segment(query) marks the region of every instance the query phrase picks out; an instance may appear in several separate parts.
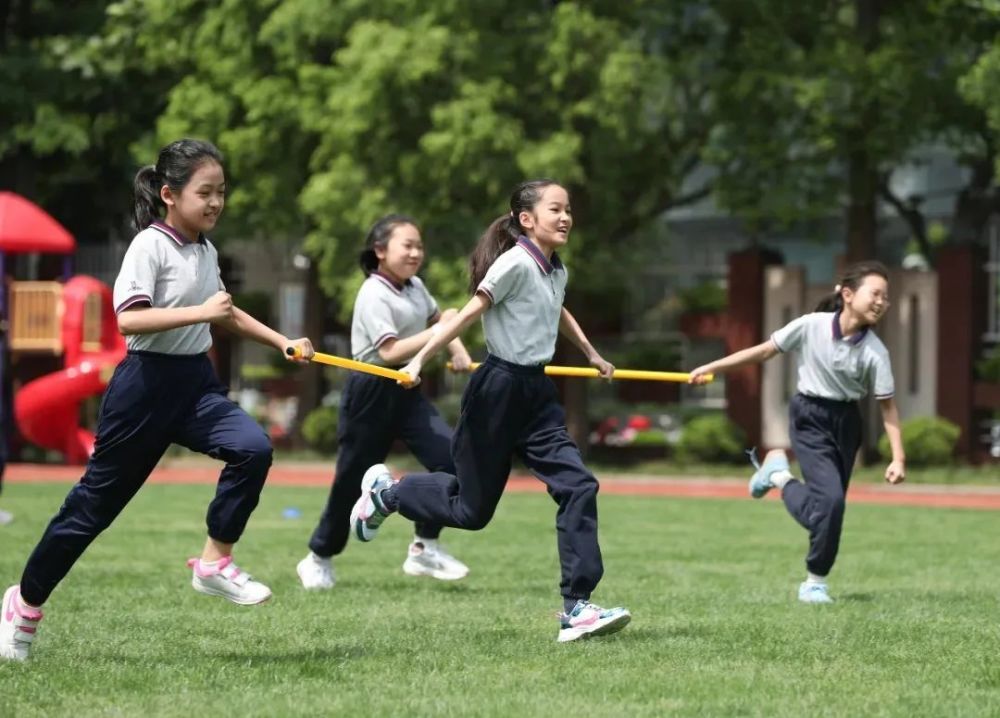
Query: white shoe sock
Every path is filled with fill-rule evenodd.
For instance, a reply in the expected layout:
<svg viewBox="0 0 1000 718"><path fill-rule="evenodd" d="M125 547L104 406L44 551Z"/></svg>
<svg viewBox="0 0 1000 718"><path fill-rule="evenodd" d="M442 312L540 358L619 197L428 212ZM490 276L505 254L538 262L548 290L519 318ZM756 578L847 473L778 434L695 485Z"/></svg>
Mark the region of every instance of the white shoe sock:
<svg viewBox="0 0 1000 718"><path fill-rule="evenodd" d="M807 576L806 583L811 584L818 584L822 585L827 583L827 576L819 576L807 571Z"/></svg>

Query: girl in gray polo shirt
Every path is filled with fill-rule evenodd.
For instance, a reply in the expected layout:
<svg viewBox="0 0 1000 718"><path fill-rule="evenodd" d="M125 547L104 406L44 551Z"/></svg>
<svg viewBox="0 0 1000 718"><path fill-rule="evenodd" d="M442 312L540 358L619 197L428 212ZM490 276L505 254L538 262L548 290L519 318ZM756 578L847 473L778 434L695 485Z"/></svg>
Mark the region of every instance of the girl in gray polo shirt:
<svg viewBox="0 0 1000 718"><path fill-rule="evenodd" d="M350 511L361 493L362 476L368 467L385 460L393 443L400 438L429 471L455 471L450 449L453 432L434 406L418 391L410 391L392 380L360 372L350 372L341 397L338 425L338 449L335 476L325 508L309 542L310 553L297 564L297 571L304 588L322 590L334 587L335 576L331 558L342 553L350 534ZM417 274L424 260L424 245L415 219L393 213L380 219L370 230L359 262L366 278L356 297L353 313L351 343L353 359L385 366L402 366L440 330L440 322L456 314L452 309L441 314L435 301ZM416 522L414 536L402 567L405 574L447 580L463 579L469 571L466 565L447 552L438 540L442 525L431 522ZM453 365L461 371L470 367L470 357L458 338L450 344Z"/></svg>
<svg viewBox="0 0 1000 718"><path fill-rule="evenodd" d="M691 383L704 383L706 374L725 372L747 364L763 362L782 352L798 351L798 376L797 393L790 402L790 439L805 482L793 479L784 450L769 451L762 466L751 456L758 469L749 482L750 494L761 499L771 488L778 488L788 511L810 534L810 548L806 559L807 579L799 586L798 600L808 603L831 603L826 580L837 556L844 514L846 493L862 433L857 401L873 391L878 402L893 457L885 472L885 480L894 485L905 479L905 460L888 351L872 329L889 308L888 271L879 262L862 262L849 267L832 294L820 302L815 312L798 318L772 334L769 340L691 371Z"/></svg>
<svg viewBox="0 0 1000 718"><path fill-rule="evenodd" d="M221 280L216 250L204 234L213 229L223 209L226 185L221 153L210 143L185 138L163 147L156 164L141 168L135 179L135 224L138 232L127 250L113 291L119 329L126 338L128 352L108 383L99 412L94 450L81 480L73 487L29 558L19 584L7 588L0 611L0 658L26 660L42 614L40 607L94 539L110 525L144 483L172 442L224 461L215 496L207 511L208 536L200 557L189 560L192 588L202 593L221 597L245 606L269 600L272 591L233 563L233 545L239 540L256 505L272 461L272 445L258 423L227 397L207 355L212 343L210 325L215 324L273 348L287 358L289 347L306 361L314 353L308 339L291 340L257 321L234 305ZM136 556L136 562L157 558Z"/></svg>
<svg viewBox="0 0 1000 718"><path fill-rule="evenodd" d="M457 471L408 475L396 485L384 464L370 467L362 482L363 492L352 510L352 527L358 540L371 541L385 517L395 511L412 520L472 530L483 529L491 519L508 480L514 453L545 485L558 506L556 520L563 603L558 638L561 642L616 632L629 623L630 613L623 608L604 609L589 600L602 576L603 566L597 535L597 480L584 465L579 450L569 435L554 383L544 373L544 365L552 359L558 332L570 339L606 379L611 377L615 368L601 357L563 304L568 275L555 250L566 244L572 224L567 190L551 180L536 180L521 184L510 197L510 212L495 220L480 240L470 260L472 299L421 349L403 370L416 380L426 359L458 336L470 324L482 316L489 356L472 376L462 399L462 411L451 450Z"/></svg>

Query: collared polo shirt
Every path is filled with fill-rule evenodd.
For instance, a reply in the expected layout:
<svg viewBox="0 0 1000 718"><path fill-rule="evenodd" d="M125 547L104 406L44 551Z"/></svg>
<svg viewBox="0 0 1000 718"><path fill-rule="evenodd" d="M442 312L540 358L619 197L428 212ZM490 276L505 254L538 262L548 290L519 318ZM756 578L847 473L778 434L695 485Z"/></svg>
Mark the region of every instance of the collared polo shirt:
<svg viewBox="0 0 1000 718"><path fill-rule="evenodd" d="M515 246L500 255L487 272L476 290L490 299L491 305L482 318L488 353L513 363L523 365L547 364L553 358L568 277L568 273L557 254L553 253L551 262L527 237L522 236Z"/></svg>
<svg viewBox="0 0 1000 718"><path fill-rule="evenodd" d="M139 304L147 304L154 308L173 308L197 306L225 288L221 279L217 251L204 235L199 235L198 241L190 242L174 229L158 220L136 235L127 250L114 286L113 297L116 314ZM203 322L153 333L128 335L125 340L128 349L170 354L188 355L205 353L212 345L209 323Z"/></svg>
<svg viewBox="0 0 1000 718"><path fill-rule="evenodd" d="M369 275L361 287L355 301L352 320L351 339L351 348L354 359L379 365L385 365L377 349L389 339L406 339L424 330L439 314L438 305L420 278L415 276L401 286L386 275L376 271Z"/></svg>
<svg viewBox="0 0 1000 718"><path fill-rule="evenodd" d="M771 341L780 352L798 351L798 392L806 395L841 401L857 400L872 392L877 399L891 398L894 394L894 381L888 351L883 343L869 327L845 339L840 328L839 313L817 312L797 318L771 335Z"/></svg>

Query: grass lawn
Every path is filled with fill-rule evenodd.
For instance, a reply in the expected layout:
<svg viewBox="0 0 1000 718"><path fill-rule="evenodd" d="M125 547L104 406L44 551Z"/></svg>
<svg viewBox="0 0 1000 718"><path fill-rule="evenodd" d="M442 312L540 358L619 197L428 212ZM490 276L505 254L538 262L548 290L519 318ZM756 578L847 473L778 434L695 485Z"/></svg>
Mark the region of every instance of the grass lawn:
<svg viewBox="0 0 1000 718"><path fill-rule="evenodd" d="M48 603L33 658L28 664L0 664L0 716L184 716L666 716L994 716L1000 714L1000 581L996 513L849 505L841 558L830 585L839 603L826 607L801 606L794 600L807 536L775 502L679 500L606 496L600 501L606 574L595 601L630 607L634 622L618 636L566 644L555 643L558 571L551 501L544 495L508 494L489 528L480 533L446 532L445 541L473 570L468 580L452 585L405 577L400 569L410 531L405 521L391 519L373 545L351 544L337 564L340 584L328 594L305 593L294 573L325 492L319 489L268 487L236 557L274 589L275 599L265 606L244 608L193 592L184 560L202 546L204 513L212 486L147 486L114 526L95 543ZM0 583L16 582L24 560L68 488L64 485L14 484L4 494L4 507L16 513L16 522L0 530ZM287 506L303 510L301 519L282 518Z"/></svg>

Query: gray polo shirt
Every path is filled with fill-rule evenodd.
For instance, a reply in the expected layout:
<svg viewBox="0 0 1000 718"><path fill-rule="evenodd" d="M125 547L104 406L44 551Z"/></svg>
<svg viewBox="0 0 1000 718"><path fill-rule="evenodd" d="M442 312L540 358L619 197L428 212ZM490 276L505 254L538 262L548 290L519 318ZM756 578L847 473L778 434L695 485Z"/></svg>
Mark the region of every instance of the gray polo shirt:
<svg viewBox="0 0 1000 718"><path fill-rule="evenodd" d="M362 285L354 304L351 335L351 348L353 357L357 360L380 365L386 364L378 354L378 348L389 339L406 339L424 330L439 315L438 306L420 278L415 276L401 286L390 278L376 271L371 274Z"/></svg>
<svg viewBox="0 0 1000 718"><path fill-rule="evenodd" d="M116 314L142 302L156 308L190 307L201 304L217 292L225 289L221 279L217 250L202 234L197 242L189 242L174 229L160 222L156 222L135 236L127 250L114 286L113 298ZM126 336L127 349L169 354L188 355L204 353L211 347L210 325L205 322L154 333Z"/></svg>
<svg viewBox="0 0 1000 718"><path fill-rule="evenodd" d="M872 391L877 399L891 398L894 394L894 381L888 352L885 346L869 327L848 338L842 336L839 321L839 313L822 312L805 315L794 320L771 335L771 341L780 352L798 351L798 392L806 395L842 401L858 400Z"/></svg>
<svg viewBox="0 0 1000 718"><path fill-rule="evenodd" d="M488 353L518 365L536 365L548 363L553 357L568 277L567 271L557 255L553 254L551 263L538 248L525 237L521 237L516 245L501 255L488 270L477 290L488 297L492 306L482 315Z"/></svg>

